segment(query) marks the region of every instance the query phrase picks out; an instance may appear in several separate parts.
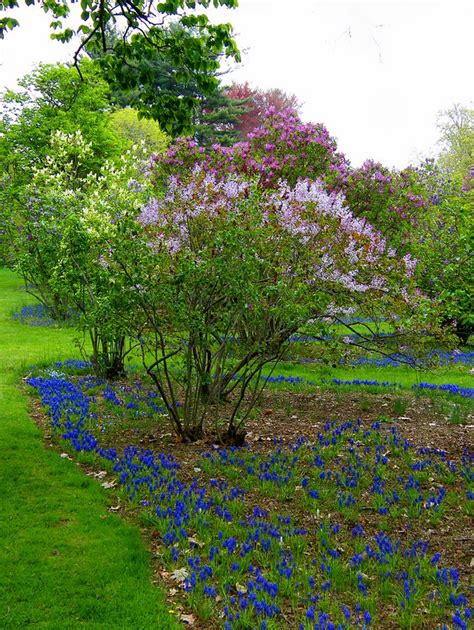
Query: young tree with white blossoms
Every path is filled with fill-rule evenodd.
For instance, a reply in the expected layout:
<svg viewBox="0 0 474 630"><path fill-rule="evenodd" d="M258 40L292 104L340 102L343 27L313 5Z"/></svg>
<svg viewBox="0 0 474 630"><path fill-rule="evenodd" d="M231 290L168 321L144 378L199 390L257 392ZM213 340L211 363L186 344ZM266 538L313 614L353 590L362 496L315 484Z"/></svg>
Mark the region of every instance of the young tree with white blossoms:
<svg viewBox="0 0 474 630"><path fill-rule="evenodd" d="M112 378L125 374L124 360L130 349L129 322L130 308L127 297L117 278L109 273L102 254L121 236L123 217L140 209L147 199L143 187L132 178L140 175L139 164L146 165L139 148L128 152L113 162L105 162L99 174L89 173L83 167L92 150L80 132L70 134L55 132L51 139L50 152L43 167L35 171L33 179L26 192L27 197L23 213L17 217L17 225L12 234L15 250L15 270L21 274L29 291L42 302L55 319L71 318L90 341L91 351L87 353L98 375Z"/></svg>

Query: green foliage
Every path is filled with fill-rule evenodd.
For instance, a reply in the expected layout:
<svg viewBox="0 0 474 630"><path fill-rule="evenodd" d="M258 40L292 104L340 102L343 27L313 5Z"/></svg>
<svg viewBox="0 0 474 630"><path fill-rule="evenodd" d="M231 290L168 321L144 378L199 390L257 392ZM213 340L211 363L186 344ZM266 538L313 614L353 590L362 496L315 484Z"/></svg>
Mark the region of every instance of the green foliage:
<svg viewBox="0 0 474 630"><path fill-rule="evenodd" d="M444 173L445 184L443 189L438 188L433 198L436 202L419 220L412 244L412 251L421 261L418 270L418 282L421 289L440 305L444 321L453 325L457 335L463 343L467 343L469 337L474 331L474 313L472 298L474 289L473 212L473 191L464 189ZM443 173L433 165L430 174L433 186Z"/></svg>
<svg viewBox="0 0 474 630"><path fill-rule="evenodd" d="M232 98L228 96L223 88L219 86L213 94L201 101L196 115L194 121L194 138L199 146L210 147L215 144L223 146L230 146L239 141L241 136L239 125L241 117L246 110L241 100Z"/></svg>
<svg viewBox="0 0 474 630"><path fill-rule="evenodd" d="M193 112L198 103L195 96L162 90L156 91L156 75L153 59L157 56L173 69L173 78L183 91L190 84L196 85L202 94L208 95L215 91L218 84L215 74L219 66L219 57L224 56L239 60L239 52L232 37L232 28L230 24L212 24L205 14L195 11L210 6L210 0L175 0L155 4L140 0L132 4L124 0L112 3L107 1L98 4L93 0L81 0L82 11L79 22L74 28L64 27L63 20L69 16L71 5L67 0L59 3L55 0L42 0L41 4L44 11L52 16L51 28L52 38L64 42L69 41L77 34L82 40L75 54L76 65L82 75L82 66L77 61L84 50L95 56L100 55L99 61L108 80L114 85L124 90L137 91L137 98L130 103L144 115L159 121L162 129L173 136L191 131ZM116 21L125 25L124 35L109 47L107 39ZM17 24L9 16L0 20L0 36ZM212 0L213 7L224 6L230 8L237 7L237 0ZM0 4L0 11L19 5L17 0L9 0ZM25 0L25 5L34 5L29 0Z"/></svg>
<svg viewBox="0 0 474 630"><path fill-rule="evenodd" d="M137 111L127 107L123 109L119 109L111 113L112 125L116 134L127 142L129 149L134 145L143 144L144 151L149 154L158 154L164 152L169 142L168 136L160 129L159 125L156 121L140 118Z"/></svg>
<svg viewBox="0 0 474 630"><path fill-rule="evenodd" d="M121 153L121 147L113 131L107 111L109 107L108 96L108 86L92 63L84 59L81 65L84 80L80 79L75 69L64 65L42 65L19 81L21 90L17 92L9 90L2 97L3 112L1 122L0 157L2 170L10 175L16 187L22 186L26 182L30 181L33 169L42 165L49 150L50 137L53 132L74 133L79 130L93 149L84 165L86 172L96 172L105 159Z"/></svg>
<svg viewBox="0 0 474 630"><path fill-rule="evenodd" d="M106 79L112 88L112 98L118 103L126 103L139 111L141 116L158 120L166 132L173 136L192 133L195 119L203 114L203 105L209 98L213 104L219 95L220 101L226 100L218 91L219 83L216 75L219 68L219 56L206 38L198 37L198 30L181 23L176 23L154 35L155 49L143 44L135 38L130 43L117 36L111 37L111 44L114 54L104 53L97 58Z"/></svg>
<svg viewBox="0 0 474 630"><path fill-rule="evenodd" d="M452 173L461 175L468 187L472 187L472 182L474 163L474 110L457 104L452 107L440 113L438 121L438 128L440 132L440 142L442 149L438 161L441 166L449 169Z"/></svg>
<svg viewBox="0 0 474 630"><path fill-rule="evenodd" d="M161 50L151 51L139 51L146 56L136 55L133 60L129 59L122 64L120 73L110 71L106 57L107 53L90 49L89 55L100 62L111 88L110 98L112 103L120 108L129 108L134 105L139 111L139 116L150 116L159 101L166 97L182 99L186 97L194 100L191 123L194 137L200 146L207 146L218 143L228 146L240 139L240 134L237 128L241 116L246 110L241 99L232 99L219 84L217 72L210 66L206 73L209 79L215 83L212 92L203 89L199 79L188 74L186 82L182 82L182 72ZM107 49L112 50L117 46L121 46L124 35L113 29L109 29L106 36ZM178 34L190 38L196 36L196 30L175 24L170 26L170 34ZM213 67L217 56L210 50L206 50L201 53Z"/></svg>

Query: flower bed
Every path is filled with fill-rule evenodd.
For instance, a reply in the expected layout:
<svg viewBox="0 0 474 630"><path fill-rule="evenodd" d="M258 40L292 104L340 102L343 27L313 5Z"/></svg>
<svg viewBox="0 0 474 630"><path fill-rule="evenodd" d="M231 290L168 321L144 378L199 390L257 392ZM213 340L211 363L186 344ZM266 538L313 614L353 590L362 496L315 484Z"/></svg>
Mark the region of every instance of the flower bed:
<svg viewBox="0 0 474 630"><path fill-rule="evenodd" d="M39 394L55 432L77 452L93 452L121 485L125 494L157 531L162 545L164 579L170 579L186 605L205 623L218 623L225 628L389 628L393 627L468 628L473 612L466 595L467 568L451 566L443 561L447 546L441 535L445 524L457 520L461 529L473 513L474 483L473 456L466 451L458 462L451 460L443 450L434 448L418 449L402 437L395 426L377 422L365 427L360 421L328 422L310 441L304 437L287 446L275 440L270 449L245 447L225 449L214 447L201 453L192 479L172 454L154 452L131 444L122 451L105 444L103 436L112 435L125 417L140 422L163 412L158 399L138 382L113 386L85 374L73 377L58 373L28 379Z"/></svg>

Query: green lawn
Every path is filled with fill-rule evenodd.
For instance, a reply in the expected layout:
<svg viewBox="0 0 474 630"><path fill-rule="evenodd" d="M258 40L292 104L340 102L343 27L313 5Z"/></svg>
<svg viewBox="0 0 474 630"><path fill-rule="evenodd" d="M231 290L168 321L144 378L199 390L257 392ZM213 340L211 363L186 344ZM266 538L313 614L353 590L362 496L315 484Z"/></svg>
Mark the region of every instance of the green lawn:
<svg viewBox="0 0 474 630"><path fill-rule="evenodd" d="M108 494L99 484L88 477L71 461L59 457L57 452L44 446L41 433L29 417L30 403L21 385L21 377L28 365L49 363L76 355L73 344L74 330L63 328L44 328L26 326L11 319L12 312L33 300L21 290L19 280L7 270L0 270L0 443L1 447L0 482L0 628L101 629L161 629L182 627L168 613L161 593L151 585L148 553L138 529L107 511Z"/></svg>
<svg viewBox="0 0 474 630"><path fill-rule="evenodd" d="M306 381L311 381L320 384L323 378L327 381L332 379L351 380L357 379L362 380L377 380L381 382L395 382L401 384L404 388L409 389L414 385L422 382L426 382L438 385L449 383L464 387L473 387L473 379L468 366L446 366L421 370L406 366L397 367L351 366L326 367L313 364L283 362L274 370L273 375L299 376Z"/></svg>

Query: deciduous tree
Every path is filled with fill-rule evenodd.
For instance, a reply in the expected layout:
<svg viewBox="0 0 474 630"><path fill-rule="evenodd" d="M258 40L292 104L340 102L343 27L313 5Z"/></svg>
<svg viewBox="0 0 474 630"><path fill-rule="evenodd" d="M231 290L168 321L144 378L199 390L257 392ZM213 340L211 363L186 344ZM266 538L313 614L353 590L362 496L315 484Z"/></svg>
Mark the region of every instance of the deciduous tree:
<svg viewBox="0 0 474 630"><path fill-rule="evenodd" d="M265 113L272 107L277 113L286 110L291 110L298 114L301 108L301 104L295 94L288 94L277 88L266 90L251 87L247 82L241 84L235 83L226 89L225 93L228 97L237 101L241 101L244 110L241 114L237 127L243 140L248 134L261 124L264 118Z"/></svg>
<svg viewBox="0 0 474 630"><path fill-rule="evenodd" d="M98 3L93 0L82 0L80 18L73 27L64 24L65 18L70 18L71 1L40 0L41 8L52 17L51 27L52 37L61 41L69 41L77 36L80 40L74 58L76 67L82 76L80 57L83 51L101 51L100 63L108 76L129 89L138 88L143 97L143 105L132 103L144 115L158 120L164 130L174 136L191 130L192 114L197 103L194 97L166 93L154 95L152 108L149 102L149 93L156 79L153 67L143 62L158 53L160 57L173 67L176 81L184 88L190 82L195 83L204 94L210 94L216 89L218 82L215 76L222 55L239 60L239 53L232 36L231 24L212 24L204 13L199 13L199 9L210 7L211 0L169 0L158 2L120 0L113 2L106 0ZM125 25L124 35L110 46L108 34L117 21ZM18 25L18 21L10 16L0 18L0 38L8 31ZM212 0L214 6L237 7L237 0ZM0 0L0 11L18 6L18 0ZM25 4L32 7L36 4L26 0Z"/></svg>
<svg viewBox="0 0 474 630"><path fill-rule="evenodd" d="M440 132L440 137L439 142L442 148L438 161L440 165L460 175L468 187L474 187L474 110L463 106L458 103L452 107L440 113L438 119L438 128Z"/></svg>

